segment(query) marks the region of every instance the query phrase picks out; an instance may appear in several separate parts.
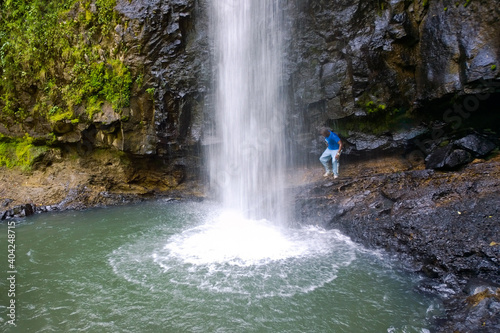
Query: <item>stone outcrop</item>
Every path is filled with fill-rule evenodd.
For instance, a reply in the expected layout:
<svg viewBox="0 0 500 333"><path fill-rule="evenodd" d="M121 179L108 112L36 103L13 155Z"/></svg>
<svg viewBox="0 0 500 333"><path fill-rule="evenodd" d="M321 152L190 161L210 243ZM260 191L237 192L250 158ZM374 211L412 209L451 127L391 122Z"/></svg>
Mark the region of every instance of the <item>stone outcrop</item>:
<svg viewBox="0 0 500 333"><path fill-rule="evenodd" d="M36 211L36 206L32 204L25 204L21 205L15 206L13 208L3 211L0 215L0 220L3 220L12 218L17 217L17 218L21 217L25 217L33 215ZM11 199L6 199L3 203L4 207L8 205L10 203Z"/></svg>
<svg viewBox="0 0 500 333"><path fill-rule="evenodd" d="M149 110L149 114L141 120L144 124L151 127L151 132L147 134L151 137L150 146L139 152L143 154L152 154L184 156L189 152L189 147L199 143L204 103L204 94L208 88L209 52L207 32L206 8L196 8L193 0L177 1L136 1L117 1L116 10L124 16L128 23L126 28L121 26L116 27L116 40L135 52L130 52L126 62L133 66L143 66L145 77L144 91L146 87L153 88L152 101L148 102L137 98L131 98L131 112L135 108Z"/></svg>

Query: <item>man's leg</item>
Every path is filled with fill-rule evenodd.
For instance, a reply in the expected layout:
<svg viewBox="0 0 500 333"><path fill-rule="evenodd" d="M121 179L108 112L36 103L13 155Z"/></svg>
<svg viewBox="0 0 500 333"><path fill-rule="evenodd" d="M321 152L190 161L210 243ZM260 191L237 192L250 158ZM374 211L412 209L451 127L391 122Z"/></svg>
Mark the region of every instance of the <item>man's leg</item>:
<svg viewBox="0 0 500 333"><path fill-rule="evenodd" d="M336 159L336 156L338 152L338 150L334 150L333 152L332 150L332 168L335 179L336 178L338 177L339 171L338 173L339 167L339 160Z"/></svg>
<svg viewBox="0 0 500 333"><path fill-rule="evenodd" d="M329 162L331 157L330 150L328 149L326 149L323 153L319 159L321 163L322 163L324 167L326 172L325 175L326 176L331 172L329 168Z"/></svg>

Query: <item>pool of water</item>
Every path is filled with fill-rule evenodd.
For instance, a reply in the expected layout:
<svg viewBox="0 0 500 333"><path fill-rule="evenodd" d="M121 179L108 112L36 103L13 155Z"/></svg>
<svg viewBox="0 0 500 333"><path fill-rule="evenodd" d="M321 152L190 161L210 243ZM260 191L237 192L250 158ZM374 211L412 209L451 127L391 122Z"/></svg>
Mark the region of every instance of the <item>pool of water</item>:
<svg viewBox="0 0 500 333"><path fill-rule="evenodd" d="M16 296L8 297L7 268L2 269L0 304L0 331L5 332L411 332L428 332L432 330L432 319L440 313L440 300L415 292L414 288L419 278L399 270L396 263L379 253L367 250L335 230L326 230L316 227L281 227L264 220L248 220L233 212L223 211L212 203L178 203L155 201L128 206L36 215L16 222ZM3 267L7 267L7 222L0 225ZM16 301L16 327L9 323L7 306L12 298Z"/></svg>

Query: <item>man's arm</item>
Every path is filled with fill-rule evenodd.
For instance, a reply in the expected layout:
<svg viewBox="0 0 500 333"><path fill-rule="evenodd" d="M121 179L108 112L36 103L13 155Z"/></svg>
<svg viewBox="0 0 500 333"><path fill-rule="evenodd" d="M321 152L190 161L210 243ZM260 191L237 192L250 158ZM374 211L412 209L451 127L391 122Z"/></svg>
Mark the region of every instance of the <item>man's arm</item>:
<svg viewBox="0 0 500 333"><path fill-rule="evenodd" d="M342 141L340 140L338 141L339 147L339 149L337 154L336 155L336 159L339 159L341 151L342 151L342 146L343 148Z"/></svg>

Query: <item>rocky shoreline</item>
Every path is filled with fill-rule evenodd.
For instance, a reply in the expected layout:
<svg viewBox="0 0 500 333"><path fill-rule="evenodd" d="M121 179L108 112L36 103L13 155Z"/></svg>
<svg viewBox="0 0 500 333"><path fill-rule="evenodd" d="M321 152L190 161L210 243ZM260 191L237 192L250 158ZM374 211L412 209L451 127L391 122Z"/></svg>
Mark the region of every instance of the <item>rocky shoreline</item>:
<svg viewBox="0 0 500 333"><path fill-rule="evenodd" d="M120 152L105 150L95 150L85 156L48 157L48 160L35 164L33 170L26 172L16 169L0 169L0 221L10 218L16 218L49 211L78 210L96 207L126 204L159 197L181 198L195 200L203 195L197 177L185 175L194 173L187 171L183 165L165 166L159 158L149 158L133 157Z"/></svg>
<svg viewBox="0 0 500 333"><path fill-rule="evenodd" d="M392 254L398 254L410 270L423 274L426 278L419 288L423 292L437 294L444 298L446 317L436 323L438 332L500 332L500 240L500 157L488 161L478 160L458 171L442 172L422 168L392 171L396 164L372 168L354 167L345 176L338 179L318 179L310 184L296 187L295 215L304 223L319 224L327 228L335 228L368 248L382 249Z"/></svg>
<svg viewBox="0 0 500 333"><path fill-rule="evenodd" d="M308 168L296 169L288 175L288 187L294 194L295 218L303 223L337 229L368 248L381 249L400 257L407 268L426 277L419 287L420 291L439 295L444 298L446 317L437 320L437 332L497 332L500 328L500 155L486 160L476 160L460 170L444 172L425 169L423 165L416 166L401 157L384 157L361 161L345 161L341 166L341 177L337 179L323 179L320 167L314 164ZM201 200L207 195L200 181L189 177L167 184L161 170L157 169L155 174L145 170L126 173L124 164L114 155L100 153L99 157L94 156L81 160L63 160L28 174L12 170L2 173L0 180L0 219L5 219L25 216L46 211L77 209L124 204L160 197L185 200Z"/></svg>

